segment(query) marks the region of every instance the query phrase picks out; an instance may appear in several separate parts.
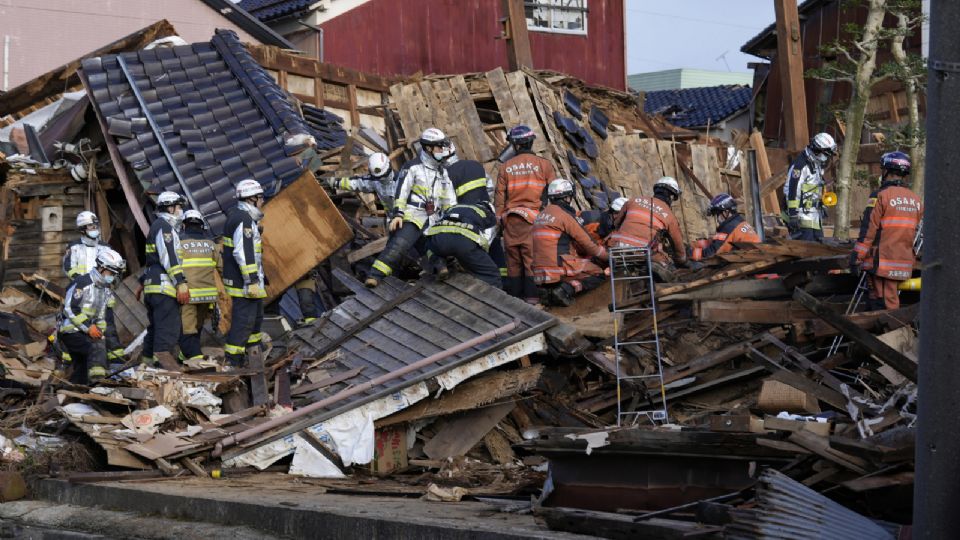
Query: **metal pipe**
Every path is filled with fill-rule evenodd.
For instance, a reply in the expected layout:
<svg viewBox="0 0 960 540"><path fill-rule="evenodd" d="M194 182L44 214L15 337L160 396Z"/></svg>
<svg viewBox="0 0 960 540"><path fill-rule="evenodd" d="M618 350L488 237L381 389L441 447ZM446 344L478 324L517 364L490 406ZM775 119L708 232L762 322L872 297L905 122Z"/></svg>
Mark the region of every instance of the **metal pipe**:
<svg viewBox="0 0 960 540"><path fill-rule="evenodd" d="M960 538L960 493L956 481L960 474L960 438L956 434L960 425L955 406L960 400L960 335L957 330L956 310L960 300L960 251L956 247L960 237L960 222L956 217L960 202L960 191L956 187L955 173L960 165L960 157L956 150L956 137L960 122L960 49L960 3L955 0L932 0L931 5L930 28L930 54L928 62L926 132L927 142L924 221L925 237L923 249L923 287L920 315L922 323L920 338L918 433L916 448L916 480L914 484L914 537L919 538Z"/></svg>
<svg viewBox="0 0 960 540"><path fill-rule="evenodd" d="M183 193L190 203L193 209L199 210L199 207L188 187L167 145L162 133L155 119L148 109L145 100L122 55L117 55L117 59L120 67L139 105L151 128L153 134L184 193Z"/></svg>
<svg viewBox="0 0 960 540"><path fill-rule="evenodd" d="M224 447L234 445L242 441L280 426L287 424L292 420L302 417L346 399L365 392L380 385L459 353L490 340L495 339L508 333L520 325L520 321L516 320L507 324L445 350L436 353L404 367L337 393L324 399L297 410L290 414L275 418L244 431L229 436L218 442L213 450L212 455L217 458L222 454Z"/></svg>

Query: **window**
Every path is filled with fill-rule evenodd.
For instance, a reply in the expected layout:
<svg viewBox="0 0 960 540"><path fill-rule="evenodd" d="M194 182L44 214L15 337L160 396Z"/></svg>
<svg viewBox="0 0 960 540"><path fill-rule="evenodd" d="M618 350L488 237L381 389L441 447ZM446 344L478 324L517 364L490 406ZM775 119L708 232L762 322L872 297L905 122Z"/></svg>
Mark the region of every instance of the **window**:
<svg viewBox="0 0 960 540"><path fill-rule="evenodd" d="M580 34L587 34L587 0L528 0L524 2L528 29L534 31Z"/></svg>

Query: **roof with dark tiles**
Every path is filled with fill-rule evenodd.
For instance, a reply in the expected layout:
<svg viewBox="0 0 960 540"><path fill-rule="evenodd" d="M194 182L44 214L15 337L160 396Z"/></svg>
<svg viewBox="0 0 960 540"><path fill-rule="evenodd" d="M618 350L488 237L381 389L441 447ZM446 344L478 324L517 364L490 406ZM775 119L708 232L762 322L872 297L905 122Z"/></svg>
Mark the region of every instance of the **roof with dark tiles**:
<svg viewBox="0 0 960 540"><path fill-rule="evenodd" d="M317 0L242 0L238 5L252 15L262 21L267 21L287 16L298 15L302 12L307 10Z"/></svg>
<svg viewBox="0 0 960 540"><path fill-rule="evenodd" d="M319 111L309 126L285 93L250 55L232 30L218 30L211 42L111 55L85 60L82 66L99 113L108 125L108 130L123 159L136 174L146 190L153 192L168 190L184 192L121 68L119 58L123 59L140 92L147 109L154 119L190 194L214 231L219 232L225 221L225 211L234 205L234 185L245 178L254 178L263 184L269 197L302 175L302 165L294 156L304 148L287 144L290 137L300 134L314 134L319 149L332 149L341 145L339 118Z"/></svg>
<svg viewBox="0 0 960 540"><path fill-rule="evenodd" d="M752 91L749 86L739 85L723 85L719 86L645 92L644 113L663 115L665 120L676 126L686 128L703 127L721 122L748 106L752 97Z"/></svg>

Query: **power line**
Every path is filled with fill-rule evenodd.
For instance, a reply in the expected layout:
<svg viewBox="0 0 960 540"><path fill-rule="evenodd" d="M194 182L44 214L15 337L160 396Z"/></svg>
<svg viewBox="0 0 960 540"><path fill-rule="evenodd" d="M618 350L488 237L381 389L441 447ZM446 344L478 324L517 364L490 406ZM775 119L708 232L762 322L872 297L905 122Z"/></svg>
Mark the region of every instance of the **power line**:
<svg viewBox="0 0 960 540"><path fill-rule="evenodd" d="M758 32L760 29L754 26L743 25L735 23L705 19L662 13L648 11L631 8L627 8L627 11L643 14L673 19L704 23L714 25L732 27L751 30Z"/></svg>

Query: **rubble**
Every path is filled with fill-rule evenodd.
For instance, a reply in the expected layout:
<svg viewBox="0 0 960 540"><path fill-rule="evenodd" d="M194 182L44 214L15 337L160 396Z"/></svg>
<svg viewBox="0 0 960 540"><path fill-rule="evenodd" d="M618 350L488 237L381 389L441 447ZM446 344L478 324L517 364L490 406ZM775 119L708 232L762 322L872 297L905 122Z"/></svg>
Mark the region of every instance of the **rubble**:
<svg viewBox="0 0 960 540"><path fill-rule="evenodd" d="M140 41L126 40L79 61L56 75L81 83L97 121L75 126L68 142L89 145L53 164L0 157L5 287L0 293L0 460L13 467L32 455L78 445L90 450L95 466L78 459L74 467L48 462L41 474L83 482L240 474L279 469L332 492L416 495L439 503L486 497L537 497L531 510L554 528L607 536L756 535L768 526L770 512L817 520L818 531L884 531L909 521L917 392L917 292L904 291L899 311L843 313L858 283L846 270L851 246L788 241L776 226L767 227L768 243L738 246L697 271L678 270L674 282L655 284L656 310L612 314L609 284L578 298L573 307L539 310L459 272L444 281L392 277L370 291L356 279L383 244L381 216L353 195L325 192L314 174L358 169L363 148L378 147L402 158L421 129L433 124L449 133L463 156L479 160L495 176L507 126L526 122L539 134L534 150L553 159L564 175L577 180L580 207L605 209L612 196L648 194L658 176L673 175L685 188L677 210L689 242L713 233L703 210L713 194L728 190L759 218L771 203L753 204L774 188L751 184L745 133L731 146L646 116L634 96L584 85L564 75L531 70L428 77L389 85L384 103L364 108L348 98L346 119L291 95L258 62L312 70L322 88L321 64L269 49L249 51L226 31L210 43L144 51ZM126 364L93 388L74 385L54 375L56 354L47 340L66 285L58 266L64 244L76 238L68 224L82 208L98 208L109 240L135 265L138 233L145 216L144 194L177 186L190 193L214 229L220 226L232 178L267 173L277 177L263 222L268 293L279 307L267 323L271 347L262 370L221 371L222 339L215 324L204 338L208 357L181 374ZM133 275L118 286L117 326L132 360L147 321ZM297 311L285 290L316 267L326 313L308 325L291 330ZM0 96L0 112L21 125L28 109L63 103L46 76L29 88ZM623 420L620 410L636 410L662 397L667 403L667 418ZM359 128L361 114L381 118L384 130L375 137ZM649 290L616 300L620 307L650 303ZM614 335L623 343L658 339L659 352L642 342L615 349ZM837 353L827 354L836 335L845 337ZM85 163L85 178L70 174Z"/></svg>

